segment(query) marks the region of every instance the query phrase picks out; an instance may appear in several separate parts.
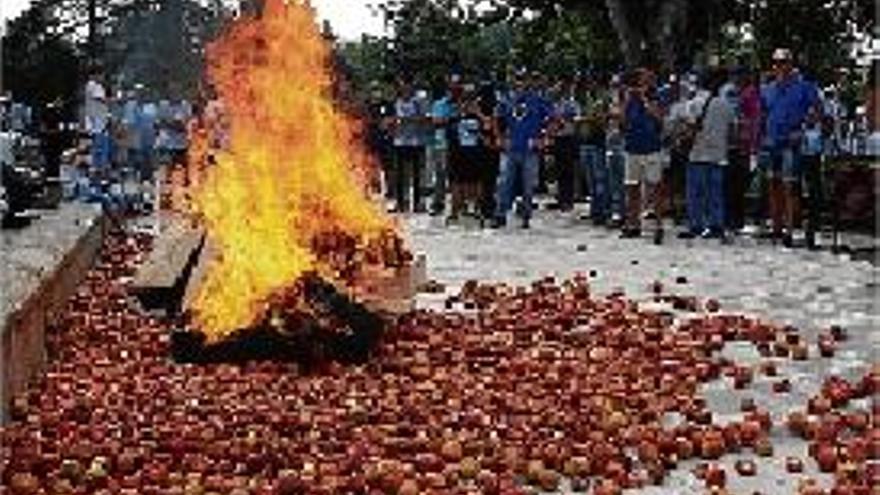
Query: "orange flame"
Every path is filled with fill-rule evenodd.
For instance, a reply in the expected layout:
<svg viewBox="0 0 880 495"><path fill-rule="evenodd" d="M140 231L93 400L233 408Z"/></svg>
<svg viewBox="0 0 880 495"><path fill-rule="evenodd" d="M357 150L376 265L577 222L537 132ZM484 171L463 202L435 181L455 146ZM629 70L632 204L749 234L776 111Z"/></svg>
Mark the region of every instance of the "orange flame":
<svg viewBox="0 0 880 495"><path fill-rule="evenodd" d="M192 208L203 221L219 256L204 278L191 307L195 322L211 338L223 337L233 331L253 324L265 309L267 299L311 269L332 278L334 269L311 250L315 240L325 233L342 231L365 245L395 226L366 195L367 165L373 163L357 139L359 124L333 103L332 88L331 47L318 31L312 8L303 1L266 0L261 17L240 18L207 52L208 75L225 107L230 138L227 149L216 154L215 165L206 166L192 194ZM197 155L205 151L205 133L192 133L193 149ZM192 162L203 162L205 156L193 156Z"/></svg>

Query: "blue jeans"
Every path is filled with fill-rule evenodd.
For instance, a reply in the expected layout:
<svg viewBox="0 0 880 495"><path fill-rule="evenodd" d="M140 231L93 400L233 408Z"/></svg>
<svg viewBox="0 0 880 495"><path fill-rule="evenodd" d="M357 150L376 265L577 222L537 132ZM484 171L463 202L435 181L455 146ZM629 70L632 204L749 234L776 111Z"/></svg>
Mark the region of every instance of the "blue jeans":
<svg viewBox="0 0 880 495"><path fill-rule="evenodd" d="M608 180L609 192L609 204L611 212L623 217L624 213L625 202L624 187L625 168L626 156L622 149L611 148L606 153L606 159Z"/></svg>
<svg viewBox="0 0 880 495"><path fill-rule="evenodd" d="M584 145L581 150L582 156L582 161L587 171L586 175L590 178L590 192L591 198L590 209L591 217L595 220L604 220L608 218L611 208L611 192L608 167L606 167L605 151L604 147L593 145Z"/></svg>
<svg viewBox="0 0 880 495"><path fill-rule="evenodd" d="M707 228L716 231L722 231L725 224L725 205L726 201L725 188L725 168L717 164L709 163L693 162L688 165L687 172L687 207L690 231L695 234L700 234Z"/></svg>
<svg viewBox="0 0 880 495"><path fill-rule="evenodd" d="M532 214L532 199L538 179L538 170L539 162L538 155L533 152L507 152L502 154L500 171L498 183L498 201L495 213L497 219L505 219L512 205L515 193L514 188L517 177L521 178L523 218L530 219Z"/></svg>
<svg viewBox="0 0 880 495"><path fill-rule="evenodd" d="M111 141L109 135L105 130L104 132L98 133L92 135L92 151L91 156L92 162L91 164L93 168L105 168L110 165L111 147Z"/></svg>

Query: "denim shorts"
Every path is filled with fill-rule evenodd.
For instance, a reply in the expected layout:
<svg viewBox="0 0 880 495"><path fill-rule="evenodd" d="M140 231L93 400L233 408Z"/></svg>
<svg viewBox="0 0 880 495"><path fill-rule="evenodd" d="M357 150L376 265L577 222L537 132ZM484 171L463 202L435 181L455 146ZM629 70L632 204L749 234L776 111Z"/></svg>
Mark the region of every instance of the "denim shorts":
<svg viewBox="0 0 880 495"><path fill-rule="evenodd" d="M761 161L770 178L780 178L785 181L796 181L800 179L802 175L802 158L799 151L789 148L781 148L762 152L762 157Z"/></svg>

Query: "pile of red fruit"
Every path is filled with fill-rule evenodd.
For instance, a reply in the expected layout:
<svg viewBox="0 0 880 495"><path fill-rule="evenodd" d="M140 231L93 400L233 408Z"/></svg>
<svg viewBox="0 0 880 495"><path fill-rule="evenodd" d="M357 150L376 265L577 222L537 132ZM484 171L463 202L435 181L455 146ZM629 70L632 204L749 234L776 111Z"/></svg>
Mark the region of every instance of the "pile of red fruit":
<svg viewBox="0 0 880 495"><path fill-rule="evenodd" d="M109 237L102 258L70 303L69 312L53 333L52 358L45 376L13 404L13 423L0 431L0 494L126 494L461 493L512 494L555 489L568 482L574 490L610 495L627 488L662 483L667 472L688 458L716 459L730 452L750 448L760 455L772 455L770 414L750 402L744 420L720 427L697 392L700 383L724 377L747 386L743 366L720 357L718 351L730 340L748 340L767 352L792 353L792 331L740 316L714 314L677 323L670 314L646 311L621 296L593 297L585 277L559 283L545 279L528 288L467 284L455 301L478 311L414 312L391 324L376 360L359 367L330 366L320 374L302 375L295 366L274 363L199 366L174 364L168 357L168 328L142 313L126 293L126 281L150 243L120 234ZM878 455L880 407L851 417L831 410L842 405L832 381L823 393L832 406L807 418L801 426L815 442L814 455L824 467L827 448L854 465L838 482L858 492L877 478L865 461ZM846 391L847 400L877 392L877 371ZM723 485L723 472L712 466L703 474L709 486ZM664 417L675 411L685 420L677 427L665 426Z"/></svg>

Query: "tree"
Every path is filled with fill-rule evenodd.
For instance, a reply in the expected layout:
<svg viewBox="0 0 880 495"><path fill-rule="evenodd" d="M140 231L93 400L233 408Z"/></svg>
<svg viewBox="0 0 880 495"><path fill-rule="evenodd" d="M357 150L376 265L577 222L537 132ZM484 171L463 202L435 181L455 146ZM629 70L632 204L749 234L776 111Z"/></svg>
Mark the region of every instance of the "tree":
<svg viewBox="0 0 880 495"><path fill-rule="evenodd" d="M37 0L17 18L10 22L2 40L2 53L3 89L11 91L15 99L36 107L57 99L65 101L68 116L75 114L79 69L82 59L82 54L77 45L63 35L60 22L53 14L60 2L51 0Z"/></svg>

